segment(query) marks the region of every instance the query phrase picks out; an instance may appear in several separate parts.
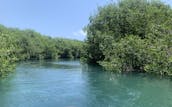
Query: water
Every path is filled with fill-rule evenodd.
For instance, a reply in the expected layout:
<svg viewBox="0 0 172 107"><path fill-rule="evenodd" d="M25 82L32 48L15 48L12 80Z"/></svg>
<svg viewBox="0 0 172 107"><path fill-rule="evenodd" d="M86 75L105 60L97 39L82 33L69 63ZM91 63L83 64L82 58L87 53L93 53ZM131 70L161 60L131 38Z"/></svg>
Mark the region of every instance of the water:
<svg viewBox="0 0 172 107"><path fill-rule="evenodd" d="M172 107L172 81L169 79L150 76L143 74L117 74L108 72L104 72L101 68L93 66L82 65L77 61L68 61L62 60L60 61L49 61L43 62L35 61L23 62L17 65L16 72L6 78L0 79L0 107Z"/></svg>

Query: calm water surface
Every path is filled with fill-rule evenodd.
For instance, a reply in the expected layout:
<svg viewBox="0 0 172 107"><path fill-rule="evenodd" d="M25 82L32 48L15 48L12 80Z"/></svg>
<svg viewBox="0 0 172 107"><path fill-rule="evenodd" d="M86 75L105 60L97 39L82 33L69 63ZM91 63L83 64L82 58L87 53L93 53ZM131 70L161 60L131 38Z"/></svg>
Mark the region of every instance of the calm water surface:
<svg viewBox="0 0 172 107"><path fill-rule="evenodd" d="M77 61L66 61L62 60L60 61L49 61L43 62L35 61L23 62L18 65L15 73L4 79L0 79L0 107L172 107L172 80L168 79L151 76L147 76L144 74L125 74L121 75L108 72L103 72L101 68L93 66L82 65Z"/></svg>

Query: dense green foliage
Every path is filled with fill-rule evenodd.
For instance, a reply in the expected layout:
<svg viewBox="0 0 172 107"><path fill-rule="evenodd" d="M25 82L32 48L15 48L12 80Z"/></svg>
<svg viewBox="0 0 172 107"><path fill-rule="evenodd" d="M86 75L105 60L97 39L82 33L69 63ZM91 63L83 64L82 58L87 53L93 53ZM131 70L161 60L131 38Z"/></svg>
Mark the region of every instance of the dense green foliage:
<svg viewBox="0 0 172 107"><path fill-rule="evenodd" d="M90 63L98 63L107 69L113 71L121 72L128 71L126 72L133 71L138 71L138 72L142 71L165 75L163 74L172 75L172 11L171 7L159 1L155 0L122 0L117 3L112 3L107 5L103 7L98 7L98 12L94 15L90 17L90 22L85 29L87 32L87 38L85 47L85 51L83 54L84 60Z"/></svg>
<svg viewBox="0 0 172 107"><path fill-rule="evenodd" d="M1 39L0 46L0 76L4 76L5 75L9 72L14 68L13 62L16 61L16 58L13 53L15 49L14 45L12 43L12 38L10 38L7 34L0 32L0 41Z"/></svg>
<svg viewBox="0 0 172 107"><path fill-rule="evenodd" d="M0 26L0 76L7 74L8 72L12 70L15 61L25 60L36 59L38 60L43 59L48 59L67 58L79 58L80 56L83 43L81 41L73 40L58 38L53 38L46 36L44 36L32 30L22 30L11 28L7 28L1 25Z"/></svg>

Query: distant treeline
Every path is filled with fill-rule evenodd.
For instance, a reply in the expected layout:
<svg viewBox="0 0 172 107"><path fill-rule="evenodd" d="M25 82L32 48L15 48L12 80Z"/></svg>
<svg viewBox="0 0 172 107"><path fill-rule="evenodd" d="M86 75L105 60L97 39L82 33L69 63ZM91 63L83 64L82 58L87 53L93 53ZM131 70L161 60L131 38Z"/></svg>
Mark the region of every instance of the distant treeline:
<svg viewBox="0 0 172 107"><path fill-rule="evenodd" d="M53 38L46 36L42 35L39 33L32 30L21 30L14 28L9 28L5 27L2 25L0 25L0 76L7 74L7 72L11 71L12 68L14 68L13 63L17 61L34 59L38 60L47 59L67 58L80 58L83 42L77 40L73 40L60 38Z"/></svg>
<svg viewBox="0 0 172 107"><path fill-rule="evenodd" d="M106 69L116 72L146 72L158 74L163 75L172 75L172 8L168 5L165 4L159 0L119 0L118 3L111 3L104 6L98 8L97 12L89 18L90 20L89 24L87 25L85 29L87 33L86 45L84 47L85 52L82 59L90 63L97 63L101 65Z"/></svg>

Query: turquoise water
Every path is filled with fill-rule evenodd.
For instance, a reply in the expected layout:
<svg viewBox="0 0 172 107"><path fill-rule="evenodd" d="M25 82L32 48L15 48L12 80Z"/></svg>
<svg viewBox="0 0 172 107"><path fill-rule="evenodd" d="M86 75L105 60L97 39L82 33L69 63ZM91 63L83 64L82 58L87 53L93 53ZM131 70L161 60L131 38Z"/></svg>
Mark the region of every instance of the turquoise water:
<svg viewBox="0 0 172 107"><path fill-rule="evenodd" d="M144 74L117 74L108 72L104 72L101 68L94 66L82 65L77 61L68 61L62 60L60 61L49 61L43 62L35 61L23 62L17 65L16 71L8 77L0 80L0 107L172 107L172 82L170 79L157 77L153 76L149 76Z"/></svg>

